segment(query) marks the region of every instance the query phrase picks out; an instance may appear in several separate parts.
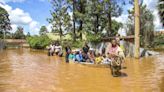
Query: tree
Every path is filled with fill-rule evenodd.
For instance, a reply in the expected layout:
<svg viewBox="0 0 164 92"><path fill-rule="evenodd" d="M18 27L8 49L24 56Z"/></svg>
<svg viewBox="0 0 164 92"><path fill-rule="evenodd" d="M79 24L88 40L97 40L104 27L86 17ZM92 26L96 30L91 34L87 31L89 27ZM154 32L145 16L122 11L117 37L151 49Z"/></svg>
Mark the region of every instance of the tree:
<svg viewBox="0 0 164 92"><path fill-rule="evenodd" d="M61 39L63 35L64 30L65 31L66 31L68 32L71 28L72 24L71 26L70 19L71 21L70 16L68 12L68 6L65 0L52 0L51 2L52 6L51 15L53 17L48 19L49 23L51 23L53 26L54 30L59 30L60 36Z"/></svg>
<svg viewBox="0 0 164 92"><path fill-rule="evenodd" d="M76 17L76 20L79 26L78 31L80 34L79 36L82 41L82 33L84 30L83 29L83 25L85 16L86 8L85 8L87 4L87 1L85 0L77 0L76 2L76 6L74 12L75 12L74 16Z"/></svg>
<svg viewBox="0 0 164 92"><path fill-rule="evenodd" d="M60 36L64 35L63 34L63 32L67 32L72 29L73 39L75 42L78 37L82 39L82 33L94 34L99 35L101 36L104 29L105 31L106 29L108 36L113 36L117 33L119 26L120 28L120 23L117 22L111 19L111 17L118 17L122 12L121 4L125 1L123 0L52 0L51 2L53 10L52 8L51 12L52 18L48 19L48 20L52 25L53 23L53 30L56 30L60 32ZM73 25L73 27L71 24L71 20ZM122 2L120 3L119 1L121 1ZM73 16L70 15L72 14ZM113 23L115 24L112 24Z"/></svg>
<svg viewBox="0 0 164 92"><path fill-rule="evenodd" d="M106 36L114 36L117 32L119 30L114 29L118 27L119 28L120 23L117 22L111 19L113 17L117 17L121 15L122 11L122 9L120 5L118 4L123 3L124 3L124 0L89 0L91 1L87 1L87 3L83 5L85 5L85 15L83 20L84 24L83 26L85 31L86 31L90 30L88 31L95 34L101 34L104 29L106 32ZM116 24L113 24L114 23Z"/></svg>
<svg viewBox="0 0 164 92"><path fill-rule="evenodd" d="M71 15L72 19L69 20L73 22L73 27L72 31L74 31L72 33L73 37L73 41L76 41L77 36L76 35L76 17L77 19L75 12L76 12L77 0L66 0L66 1L68 5L67 7L70 12L72 12L72 17Z"/></svg>
<svg viewBox="0 0 164 92"><path fill-rule="evenodd" d="M4 9L5 8L0 7L0 38L2 38L3 31L4 32L5 32L9 30L11 30L11 25L8 12Z"/></svg>
<svg viewBox="0 0 164 92"><path fill-rule="evenodd" d="M116 34L113 34L114 30L112 30L112 17L117 17L121 15L122 13L122 6L121 5L124 5L125 5L125 1L123 0L104 0L104 12L105 16L104 14L105 19L107 19L107 24L106 22L107 26L106 28L107 32L107 36L113 36ZM120 2L121 4L120 6Z"/></svg>
<svg viewBox="0 0 164 92"><path fill-rule="evenodd" d="M154 17L152 13L148 8L147 10L147 6L142 4L140 4L140 21L139 26L140 24L140 28L141 42L140 40L141 46L148 47L146 46L151 46L153 41L154 33L154 25L153 23ZM134 27L135 29L134 23L135 25L134 20L134 7L133 9L128 11L129 13L127 25L128 29L128 33L126 34L130 35L134 35Z"/></svg>
<svg viewBox="0 0 164 92"><path fill-rule="evenodd" d="M25 34L24 36L23 29L24 31L23 27L19 26L18 28L17 26L17 30L14 34L14 38L17 39L25 39Z"/></svg>
<svg viewBox="0 0 164 92"><path fill-rule="evenodd" d="M96 34L99 34L97 33L101 32L99 28L101 27L101 29L103 25L101 25L103 21L101 21L102 16L101 16L103 12L103 6L102 1L98 0L90 0L92 1L88 1L87 3L85 19L85 25L86 23L85 27L89 29L85 29L88 30L89 30Z"/></svg>
<svg viewBox="0 0 164 92"><path fill-rule="evenodd" d="M162 0L158 0L158 8L161 21L163 24L164 27L164 1Z"/></svg>
<svg viewBox="0 0 164 92"><path fill-rule="evenodd" d="M48 32L46 26L41 26L39 33L40 35L44 35Z"/></svg>

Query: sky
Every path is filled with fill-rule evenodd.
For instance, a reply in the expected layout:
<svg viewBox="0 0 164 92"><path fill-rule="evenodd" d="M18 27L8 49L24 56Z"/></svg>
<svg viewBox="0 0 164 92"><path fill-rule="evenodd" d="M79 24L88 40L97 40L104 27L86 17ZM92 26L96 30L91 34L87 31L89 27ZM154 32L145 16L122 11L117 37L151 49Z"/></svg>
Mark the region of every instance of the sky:
<svg viewBox="0 0 164 92"><path fill-rule="evenodd" d="M11 24L12 28L12 32L15 32L18 26L22 26L24 29L25 34L29 32L32 34L38 34L39 32L40 27L43 25L48 26L46 27L50 30L51 26L50 28L51 25L47 22L47 18L49 18L51 17L50 13L51 5L49 1L47 0L0 0L0 6L4 8L8 11L9 15L9 19L10 19L12 26Z"/></svg>
<svg viewBox="0 0 164 92"><path fill-rule="evenodd" d="M51 4L50 4L49 0L0 0L0 6L4 8L8 11L10 20L12 25L12 32L15 32L18 26L22 26L24 28L24 32L25 34L29 32L31 33L29 34L35 35L33 34L38 34L39 32L40 27L44 25L44 27L45 25L50 32L51 28L51 24L48 23L46 19L51 17L50 12L51 8ZM157 1L159 0L145 0L142 2L148 6L148 9L150 9L155 17L154 21L155 29L155 30L159 31L157 30L163 29L158 15L158 11L156 5L157 7ZM125 5L127 6L123 6L123 9L124 11L121 16L114 18L116 17L111 18L119 22L126 23L128 16L127 10L133 8L133 6L129 4ZM118 30L122 33L124 33L123 30Z"/></svg>

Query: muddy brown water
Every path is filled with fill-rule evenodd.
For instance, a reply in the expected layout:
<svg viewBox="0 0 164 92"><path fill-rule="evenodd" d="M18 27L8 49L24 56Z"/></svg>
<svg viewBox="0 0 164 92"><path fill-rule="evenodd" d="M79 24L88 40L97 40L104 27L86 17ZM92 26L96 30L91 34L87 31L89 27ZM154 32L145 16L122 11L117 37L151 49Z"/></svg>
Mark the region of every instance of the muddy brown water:
<svg viewBox="0 0 164 92"><path fill-rule="evenodd" d="M164 92L164 53L161 53L161 55L154 56L137 60L130 58L126 59L126 61L123 66L124 67L121 71L123 76L117 77L112 77L111 73L109 68L101 67L96 67L81 65L82 64L65 63L63 58L55 57L48 57L46 52L40 51L32 51L28 49L12 49L8 50L0 51L0 92Z"/></svg>

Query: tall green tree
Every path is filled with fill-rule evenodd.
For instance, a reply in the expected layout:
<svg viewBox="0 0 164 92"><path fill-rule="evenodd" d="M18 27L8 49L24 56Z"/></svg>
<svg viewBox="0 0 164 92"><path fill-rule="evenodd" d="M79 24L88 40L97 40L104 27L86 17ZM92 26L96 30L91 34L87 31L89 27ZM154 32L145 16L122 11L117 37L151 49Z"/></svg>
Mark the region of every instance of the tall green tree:
<svg viewBox="0 0 164 92"><path fill-rule="evenodd" d="M52 0L51 3L53 6L51 12L52 18L49 19L49 22L53 24L54 30L60 31L59 32L61 37L63 35L63 31L65 31L64 27L72 31L74 42L79 36L82 40L82 33L86 33L100 35L102 34L103 30L106 30L107 32L107 36L112 36L116 34L119 27L120 27L120 23L117 22L111 19L113 17L117 17L122 14L121 2L122 4L124 0ZM70 17L71 13L73 13L72 16L71 15ZM73 26L71 24L72 22Z"/></svg>
<svg viewBox="0 0 164 92"><path fill-rule="evenodd" d="M164 27L164 0L158 0L158 8L161 21Z"/></svg>
<svg viewBox="0 0 164 92"><path fill-rule="evenodd" d="M47 26L41 26L39 33L41 35L45 35L48 31L46 27Z"/></svg>
<svg viewBox="0 0 164 92"><path fill-rule="evenodd" d="M99 22L101 22L100 19L101 12L103 11L102 6L103 8L102 0L73 0L73 10L72 8L73 12L73 20L75 20L75 22L74 22L76 26L74 27L77 29L76 32L76 37L77 35L76 39L78 36L81 40L82 38L82 33L91 32L96 33L94 34L98 34L99 33L99 29L98 28L100 27ZM70 1L72 0L67 0Z"/></svg>
<svg viewBox="0 0 164 92"><path fill-rule="evenodd" d="M76 41L77 36L76 33L76 20L77 18L76 13L77 1L79 0L66 0L67 2L69 11L72 12L72 17L73 29L72 28L73 41Z"/></svg>
<svg viewBox="0 0 164 92"><path fill-rule="evenodd" d="M86 3L89 1L85 0L77 0L76 2L75 13L76 21L79 26L78 27L78 31L77 31L79 34L78 38L79 36L82 41L82 33L83 33L86 31L82 28L86 26L84 26L85 20L85 18L88 18L86 17L87 11L87 6L90 4Z"/></svg>
<svg viewBox="0 0 164 92"><path fill-rule="evenodd" d="M4 31L7 31L12 29L11 26L11 25L8 12L4 9L5 8L0 7L0 38L4 37L2 36Z"/></svg>
<svg viewBox="0 0 164 92"><path fill-rule="evenodd" d="M86 18L86 21L85 21L87 25L85 26L88 27L90 31L95 32L93 33L97 34L100 32L99 28L103 26L101 25L100 25L102 21L100 19L102 18L103 10L103 6L102 1L98 0L90 0L92 1L88 1L87 4L88 4L86 8L87 8L86 15L88 17L84 17Z"/></svg>
<svg viewBox="0 0 164 92"><path fill-rule="evenodd" d="M14 38L17 39L25 39L25 34L24 36L23 29L24 31L23 27L19 26L18 28L17 26L17 29L15 33L14 34Z"/></svg>
<svg viewBox="0 0 164 92"><path fill-rule="evenodd" d="M117 17L121 15L123 10L122 7L124 4L125 6L125 0L106 0L102 1L104 2L104 12L105 16L104 14L105 19L107 19L107 24L106 22L107 26L106 28L107 32L107 36L114 36L115 34L114 35L115 31L114 33L115 30L112 30L112 17Z"/></svg>
<svg viewBox="0 0 164 92"><path fill-rule="evenodd" d="M106 36L113 36L117 33L115 28L112 28L116 26L116 21L112 20L112 17L116 17L120 16L122 12L122 8L121 6L122 4L125 5L124 2L125 4L124 0L90 0L88 1L87 2L86 8L84 19L84 28L88 28L85 30L89 30L96 34L98 34L102 32L104 30L106 30ZM114 23L115 23L115 24L111 24Z"/></svg>
<svg viewBox="0 0 164 92"><path fill-rule="evenodd" d="M51 2L52 6L51 15L53 17L48 19L49 23L51 23L53 26L54 30L59 30L60 38L62 38L63 34L64 31L68 31L70 30L72 25L71 25L70 21L71 23L70 19L71 20L70 16L68 12L68 5L66 1L67 0L52 0Z"/></svg>

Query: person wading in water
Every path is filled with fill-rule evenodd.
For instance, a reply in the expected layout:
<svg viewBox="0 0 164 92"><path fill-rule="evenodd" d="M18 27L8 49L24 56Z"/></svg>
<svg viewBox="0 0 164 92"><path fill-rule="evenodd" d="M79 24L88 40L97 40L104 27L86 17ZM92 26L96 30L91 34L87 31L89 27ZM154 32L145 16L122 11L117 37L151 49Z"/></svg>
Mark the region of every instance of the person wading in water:
<svg viewBox="0 0 164 92"><path fill-rule="evenodd" d="M65 57L66 61L66 63L69 63L69 54L71 53L71 49L69 45L68 44L65 48L66 53Z"/></svg>
<svg viewBox="0 0 164 92"><path fill-rule="evenodd" d="M112 74L113 76L117 76L117 73L118 75L120 68L121 70L121 65L124 58L124 55L123 51L118 45L116 41L117 40L112 40L111 45L112 43L110 50L109 48L109 53L108 51L110 59L112 60L111 65Z"/></svg>

